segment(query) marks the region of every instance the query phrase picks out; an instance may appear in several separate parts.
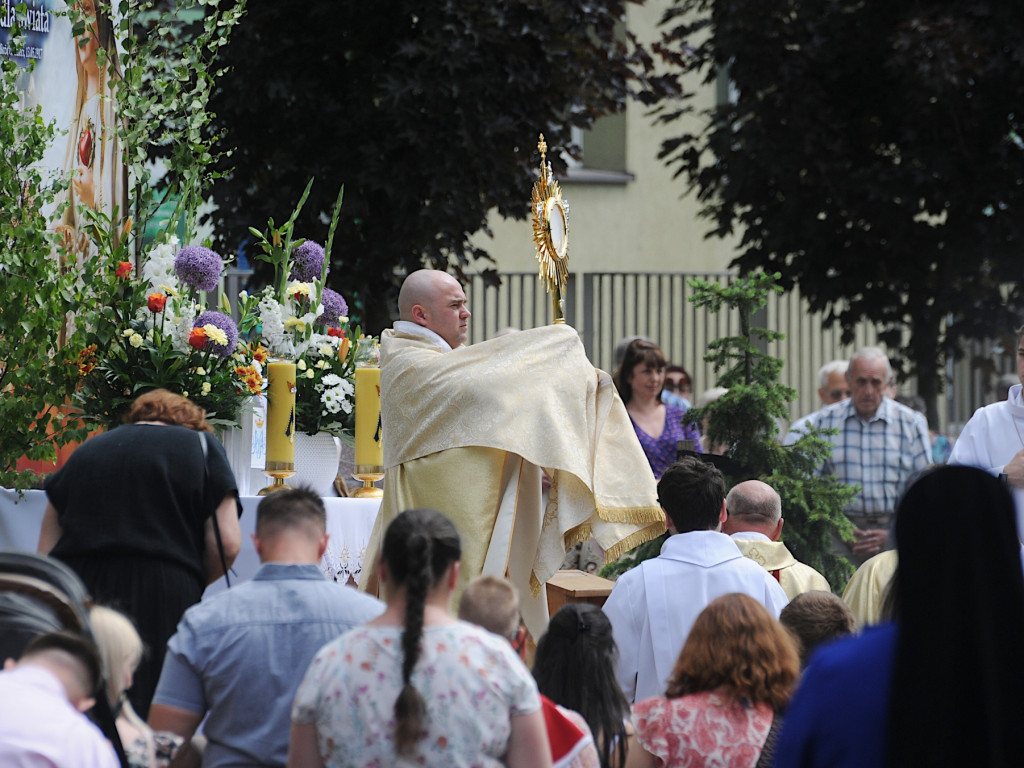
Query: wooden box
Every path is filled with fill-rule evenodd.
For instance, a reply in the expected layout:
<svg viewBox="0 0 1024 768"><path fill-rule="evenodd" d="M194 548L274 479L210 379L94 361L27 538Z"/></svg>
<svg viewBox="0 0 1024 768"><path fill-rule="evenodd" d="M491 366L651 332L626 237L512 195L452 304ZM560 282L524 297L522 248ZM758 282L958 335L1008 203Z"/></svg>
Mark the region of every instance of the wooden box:
<svg viewBox="0 0 1024 768"><path fill-rule="evenodd" d="M564 604L576 602L586 602L600 607L604 604L614 585L613 581L592 574L577 570L560 570L548 581L546 585L549 616L553 616Z"/></svg>

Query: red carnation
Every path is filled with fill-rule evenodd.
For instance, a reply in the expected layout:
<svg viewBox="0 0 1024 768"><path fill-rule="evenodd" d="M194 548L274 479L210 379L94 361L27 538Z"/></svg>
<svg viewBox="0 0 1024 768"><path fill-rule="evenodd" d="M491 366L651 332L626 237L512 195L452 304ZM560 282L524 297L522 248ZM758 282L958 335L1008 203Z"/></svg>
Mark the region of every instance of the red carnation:
<svg viewBox="0 0 1024 768"><path fill-rule="evenodd" d="M125 279L129 277L133 266L131 262L123 261L118 264L116 272L116 276L121 279Z"/></svg>
<svg viewBox="0 0 1024 768"><path fill-rule="evenodd" d="M330 337L344 337L344 332L339 328L327 328L327 335Z"/></svg>

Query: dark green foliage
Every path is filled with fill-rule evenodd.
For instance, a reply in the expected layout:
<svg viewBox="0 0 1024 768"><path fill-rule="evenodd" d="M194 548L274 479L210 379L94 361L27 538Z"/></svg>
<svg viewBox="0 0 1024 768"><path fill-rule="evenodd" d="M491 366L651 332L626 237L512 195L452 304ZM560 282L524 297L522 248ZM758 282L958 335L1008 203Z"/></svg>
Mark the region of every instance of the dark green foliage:
<svg viewBox="0 0 1024 768"><path fill-rule="evenodd" d="M699 280L690 280L694 304L715 314L725 308L738 312L741 334L713 341L705 358L720 373L717 384L729 390L725 395L702 408L693 409L691 418L698 422L709 415L709 442L731 446L727 456L746 469L744 477L730 477L731 484L747 479L758 478L773 487L781 497L785 521L783 539L796 558L821 572L834 588L841 591L853 570L846 559L832 552L832 537L835 531L851 538L853 527L842 511L854 495L854 489L839 482L834 476L818 476L817 471L832 452L825 432L808 433L790 447L781 446L777 419L788 418L788 405L797 394L778 380L784 362L761 352L757 343L783 340L784 334L751 325L751 315L765 305L769 292L780 292L779 276L756 272L724 286Z"/></svg>
<svg viewBox="0 0 1024 768"><path fill-rule="evenodd" d="M48 144L59 134L55 125L43 122L40 109L23 110L19 82L22 71L14 57L0 56L0 201L0 294L5 298L0 304L0 486L22 489L36 484L34 473L16 471L16 462L23 456L33 460L54 460L54 441L81 437L85 433L67 427L60 418L66 390L60 367L50 358L63 330L64 309L68 307L74 283L74 272L61 269L56 252L56 236L48 229L39 207L53 205L69 179L49 176L38 167ZM25 40L15 24L9 42L13 51L19 51Z"/></svg>
<svg viewBox="0 0 1024 768"><path fill-rule="evenodd" d="M740 236L738 267L781 272L785 286L797 285L814 310L826 310L841 321L849 343L855 323L866 319L878 325L882 340L894 352L909 329L909 342L893 362L916 375L933 425L945 361L961 353L965 339L993 337L1020 324L1020 258L1024 222L1024 114L1024 17L1019 4L997 0L938 0L902 2L826 0L678 0L665 17L666 36L659 50L677 73L698 72L709 82L728 77L732 96L709 113L710 129L695 134L692 102L664 102L658 119L679 126L680 135L662 145L661 156L692 184L712 225L709 236Z"/></svg>
<svg viewBox="0 0 1024 768"><path fill-rule="evenodd" d="M572 126L589 127L597 117L623 109L634 70L642 72L647 62L622 29L625 0L459 0L376 2L321 0L296 4L253 0L220 60L233 68L221 78L212 106L223 141L234 152L221 166L234 169L214 185L216 231L225 252L233 252L246 237L248 226L292 205L311 176L319 180L295 228L299 235L322 242L335 189L344 183L347 195L338 228L329 285L346 296L353 312L373 334L390 322L399 270L418 268L423 257L436 267L459 269L488 255L468 238L485 227L489 210L525 218L539 158L536 149L539 132L544 132L554 166L563 163L556 150L570 146Z"/></svg>

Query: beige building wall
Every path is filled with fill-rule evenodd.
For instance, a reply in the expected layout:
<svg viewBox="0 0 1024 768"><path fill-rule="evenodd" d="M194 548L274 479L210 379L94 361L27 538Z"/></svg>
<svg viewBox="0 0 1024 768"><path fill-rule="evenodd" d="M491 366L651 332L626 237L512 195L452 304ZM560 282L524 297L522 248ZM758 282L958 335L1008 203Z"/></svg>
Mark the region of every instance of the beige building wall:
<svg viewBox="0 0 1024 768"><path fill-rule="evenodd" d="M593 132L584 133L584 169L571 169L568 178L559 179L563 195L570 205L570 270L574 272L716 272L725 270L733 256L732 242L703 239L710 223L697 217L698 206L694 195L688 195L685 178L671 178L675 168L668 168L656 157L663 140L696 128L697 115L667 126L654 126L645 106L631 101L623 115L605 119ZM492 214L489 224L495 237L478 236L474 242L495 256L499 272L531 271L537 269L530 220L514 221ZM644 43L651 41L659 34L655 27L664 7L663 3L628 5L628 25ZM690 87L700 87L700 97L693 102L699 111L714 105L714 86L701 86L695 77ZM529 210L531 189L523 189L523 211Z"/></svg>

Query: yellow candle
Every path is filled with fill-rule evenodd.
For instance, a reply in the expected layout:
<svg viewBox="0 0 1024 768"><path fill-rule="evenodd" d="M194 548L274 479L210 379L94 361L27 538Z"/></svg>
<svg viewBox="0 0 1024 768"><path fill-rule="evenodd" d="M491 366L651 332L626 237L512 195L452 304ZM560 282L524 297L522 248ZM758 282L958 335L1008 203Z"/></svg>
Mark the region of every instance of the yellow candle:
<svg viewBox="0 0 1024 768"><path fill-rule="evenodd" d="M268 399L266 425L266 472L294 470L294 448L296 385L296 366L294 362L282 361L270 361L267 366L268 389L267 394Z"/></svg>
<svg viewBox="0 0 1024 768"><path fill-rule="evenodd" d="M382 437L380 423L380 367L357 367L355 371L355 456L356 472L380 472L383 465Z"/></svg>

